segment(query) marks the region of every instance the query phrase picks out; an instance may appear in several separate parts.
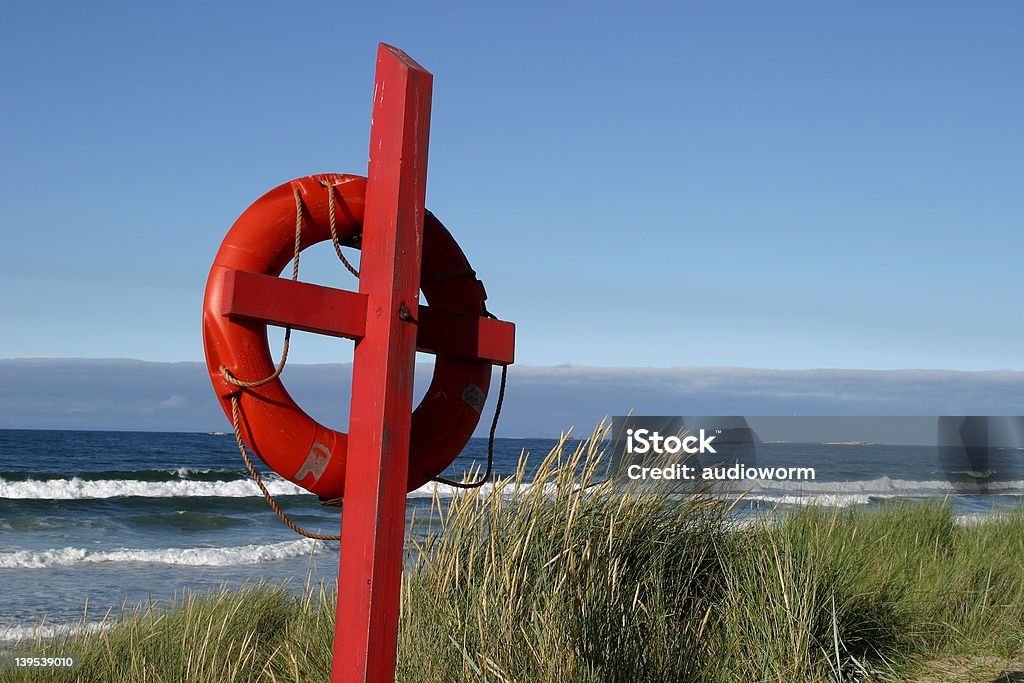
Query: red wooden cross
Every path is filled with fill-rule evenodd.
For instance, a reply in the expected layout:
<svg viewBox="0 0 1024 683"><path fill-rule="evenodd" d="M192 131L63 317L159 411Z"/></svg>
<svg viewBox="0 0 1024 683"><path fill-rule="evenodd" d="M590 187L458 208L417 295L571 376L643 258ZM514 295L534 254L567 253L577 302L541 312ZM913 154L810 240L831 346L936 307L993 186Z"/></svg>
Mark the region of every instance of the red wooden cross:
<svg viewBox="0 0 1024 683"><path fill-rule="evenodd" d="M226 273L223 312L234 319L252 320L356 340L339 575L339 591L332 671L332 682L391 682L394 677L405 528L406 494L415 356L417 350L504 365L514 361L514 325L507 322L437 310L418 305L432 76L399 49L381 43L378 50L362 247L359 292L345 291L243 271ZM399 316L403 305L416 323Z"/></svg>

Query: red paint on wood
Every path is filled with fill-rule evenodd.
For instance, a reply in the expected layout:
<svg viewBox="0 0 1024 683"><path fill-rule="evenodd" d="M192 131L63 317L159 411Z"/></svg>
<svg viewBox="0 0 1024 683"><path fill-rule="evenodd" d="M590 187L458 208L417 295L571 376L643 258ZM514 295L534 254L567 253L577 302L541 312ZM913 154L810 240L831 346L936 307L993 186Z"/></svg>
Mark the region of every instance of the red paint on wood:
<svg viewBox="0 0 1024 683"><path fill-rule="evenodd" d="M233 270L224 274L222 313L232 318L267 323L279 326L289 326L294 329L350 339L360 339L365 335L367 298L364 294L320 286L247 271Z"/></svg>
<svg viewBox="0 0 1024 683"><path fill-rule="evenodd" d="M224 277L222 313L234 319L267 323L279 326L289 326L294 329L350 339L361 339L366 330L367 294L315 285L252 272L228 271ZM482 360L501 365L511 364L514 360L515 325L508 322L420 306L417 324L417 351L445 355L471 361Z"/></svg>
<svg viewBox="0 0 1024 683"><path fill-rule="evenodd" d="M366 334L355 347L348 461L343 512L338 601L332 670L332 682L392 682L394 677L404 543L407 472L417 325L398 316L403 307L417 319L427 162L432 76L400 50L383 44L378 49L361 261L360 292L367 296Z"/></svg>
<svg viewBox="0 0 1024 683"><path fill-rule="evenodd" d="M494 319L454 313L424 306L420 307L419 331L416 350L429 353L449 355L467 360L484 360L499 365L508 365L514 362L515 325L511 323Z"/></svg>

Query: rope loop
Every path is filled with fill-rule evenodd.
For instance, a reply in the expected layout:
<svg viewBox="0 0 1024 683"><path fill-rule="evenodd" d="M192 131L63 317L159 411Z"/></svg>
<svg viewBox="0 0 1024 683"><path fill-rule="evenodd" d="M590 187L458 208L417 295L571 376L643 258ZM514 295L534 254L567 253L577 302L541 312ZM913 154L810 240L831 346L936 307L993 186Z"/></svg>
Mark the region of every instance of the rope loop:
<svg viewBox="0 0 1024 683"><path fill-rule="evenodd" d="M234 394L231 398L232 408L232 419L236 441L238 447L249 473L261 491L268 504L285 525L301 536L316 540L341 540L341 535L328 535L311 533L292 522L276 502L264 483L259 473L254 466L246 450L241 434L239 412L239 398Z"/></svg>
<svg viewBox="0 0 1024 683"><path fill-rule="evenodd" d="M290 347L290 340L292 329L289 325L285 330L281 358L274 372L269 376L261 380L245 381L234 376L225 365L220 365L219 370L225 381L241 388L252 388L262 386L276 380L284 370L287 360ZM292 281L298 281L301 246L301 239L303 227L303 204L298 186L294 186L293 191L296 208L296 221L293 258ZM332 232L333 230L333 214L332 216Z"/></svg>
<svg viewBox="0 0 1024 683"><path fill-rule="evenodd" d="M339 259L350 273L358 279L360 274L358 270L349 262L342 252L336 230L335 195L335 189L334 185L327 183L326 187L328 191L329 219L330 232L332 239L332 243Z"/></svg>

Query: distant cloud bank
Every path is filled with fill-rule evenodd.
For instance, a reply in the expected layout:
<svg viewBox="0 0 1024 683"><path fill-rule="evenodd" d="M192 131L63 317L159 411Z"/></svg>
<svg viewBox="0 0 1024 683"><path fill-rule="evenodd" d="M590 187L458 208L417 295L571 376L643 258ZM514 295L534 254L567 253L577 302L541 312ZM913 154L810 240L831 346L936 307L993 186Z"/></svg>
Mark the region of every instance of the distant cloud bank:
<svg viewBox="0 0 1024 683"><path fill-rule="evenodd" d="M1024 415L1024 371L967 372L939 370L870 371L866 370L815 370L787 371L735 368L625 368L512 366L498 434L502 436L553 436L570 427L587 432L606 414L694 415ZM203 363L159 363L114 359L0 359L0 428L192 431L229 431L230 425L216 401ZM287 367L283 380L296 401L315 417L329 426L343 427L347 422L351 364L297 365ZM496 377L478 435L485 435L497 385ZM429 366L420 367L418 386L421 392L429 376Z"/></svg>

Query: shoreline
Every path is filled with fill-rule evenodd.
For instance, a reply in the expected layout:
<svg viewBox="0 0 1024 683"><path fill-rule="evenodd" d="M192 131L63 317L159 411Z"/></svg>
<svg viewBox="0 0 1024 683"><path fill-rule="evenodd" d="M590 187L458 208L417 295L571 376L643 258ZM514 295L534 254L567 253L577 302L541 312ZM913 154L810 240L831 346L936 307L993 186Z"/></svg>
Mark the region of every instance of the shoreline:
<svg viewBox="0 0 1024 683"><path fill-rule="evenodd" d="M670 638L662 658L674 652L696 657L678 680L719 681L711 674L720 667L731 676L746 676L768 659L790 681L860 680L959 681L983 671L1014 673L1024 651L1024 569L1008 549L1024 548L1024 509L973 522L952 515L948 505L934 502L904 503L873 509L805 508L767 524L725 530L713 507L699 500L647 508L644 500L628 513L620 538L625 543L588 567L558 562L549 581L519 585L495 605L493 586L478 586L465 595L456 576L481 576L506 568L499 581L514 581L528 556L503 553L490 560L473 550L499 541L479 532L469 518L497 501L467 496L445 533L406 570L398 679L477 681L465 658L496 657L493 648L519 628L503 601L528 605L526 622L542 629L530 637L541 652L506 651L500 664L508 675L516 665L531 673L508 680L576 681L572 675L555 678L552 667L571 653L558 644L574 638L587 608L618 624L625 614L641 620L615 649L586 655L614 680L659 680L667 671L642 656L643 670L633 670L638 646L652 647L667 623L631 606L637 594L642 602L677 601L684 638ZM258 584L201 595L185 592L172 605L136 606L77 633L59 633L63 625L46 625L56 638L0 646L0 652L81 656L81 669L52 672L50 680L119 680L114 672L125 667L150 680L177 680L174 676L150 678L152 661L174 670L199 671L195 681L220 681L227 671L257 680L326 680L335 595L331 586ZM561 505L557 499L522 501L488 520L535 525ZM561 598L548 588L560 580L575 607L553 624L546 604ZM547 537L539 558L551 563L560 553L584 558L586 542L549 545ZM255 662L241 645L256 638L281 655ZM455 618L481 609L499 612L499 619L479 633L473 620ZM655 539L633 533L658 519L647 513L675 518L667 527L647 529ZM447 636L461 633L472 649L454 648ZM32 674L3 671L0 680L22 681ZM609 644L625 635L617 629L600 632ZM286 673L293 658L299 658L298 677ZM629 569L627 559L639 552L645 559ZM577 491L565 504L587 505ZM261 630L260 621L272 616L276 627ZM480 639L494 628L503 633L498 639ZM662 544L675 545L678 552L665 557ZM817 650L838 637L839 660L833 647ZM712 553L719 553L712 572L706 564ZM656 578L662 589L641 588ZM806 642L799 652L788 651L794 642ZM513 525L511 543L523 538ZM561 522L548 529L565 531Z"/></svg>
<svg viewBox="0 0 1024 683"><path fill-rule="evenodd" d="M596 438L576 443L559 442L529 470L521 463L505 487L484 487L450 498L423 498L408 536L406 569L403 578L398 680L479 681L484 670L495 680L565 683L601 681L695 681L771 680L796 683L913 680L924 662L985 656L1017 661L1024 645L1024 506L970 520L946 499L894 500L848 507L796 506L764 523L742 524L729 503L705 495L674 497L598 479L603 470L603 440ZM179 593L173 602L151 602L117 612L110 626L62 636L44 641L27 643L37 656L80 655L80 670L49 673L50 680L326 681L336 612L333 576L324 582L282 584L269 581L212 593ZM6 671L0 680L28 681L29 674ZM170 573L142 564L149 579Z"/></svg>

